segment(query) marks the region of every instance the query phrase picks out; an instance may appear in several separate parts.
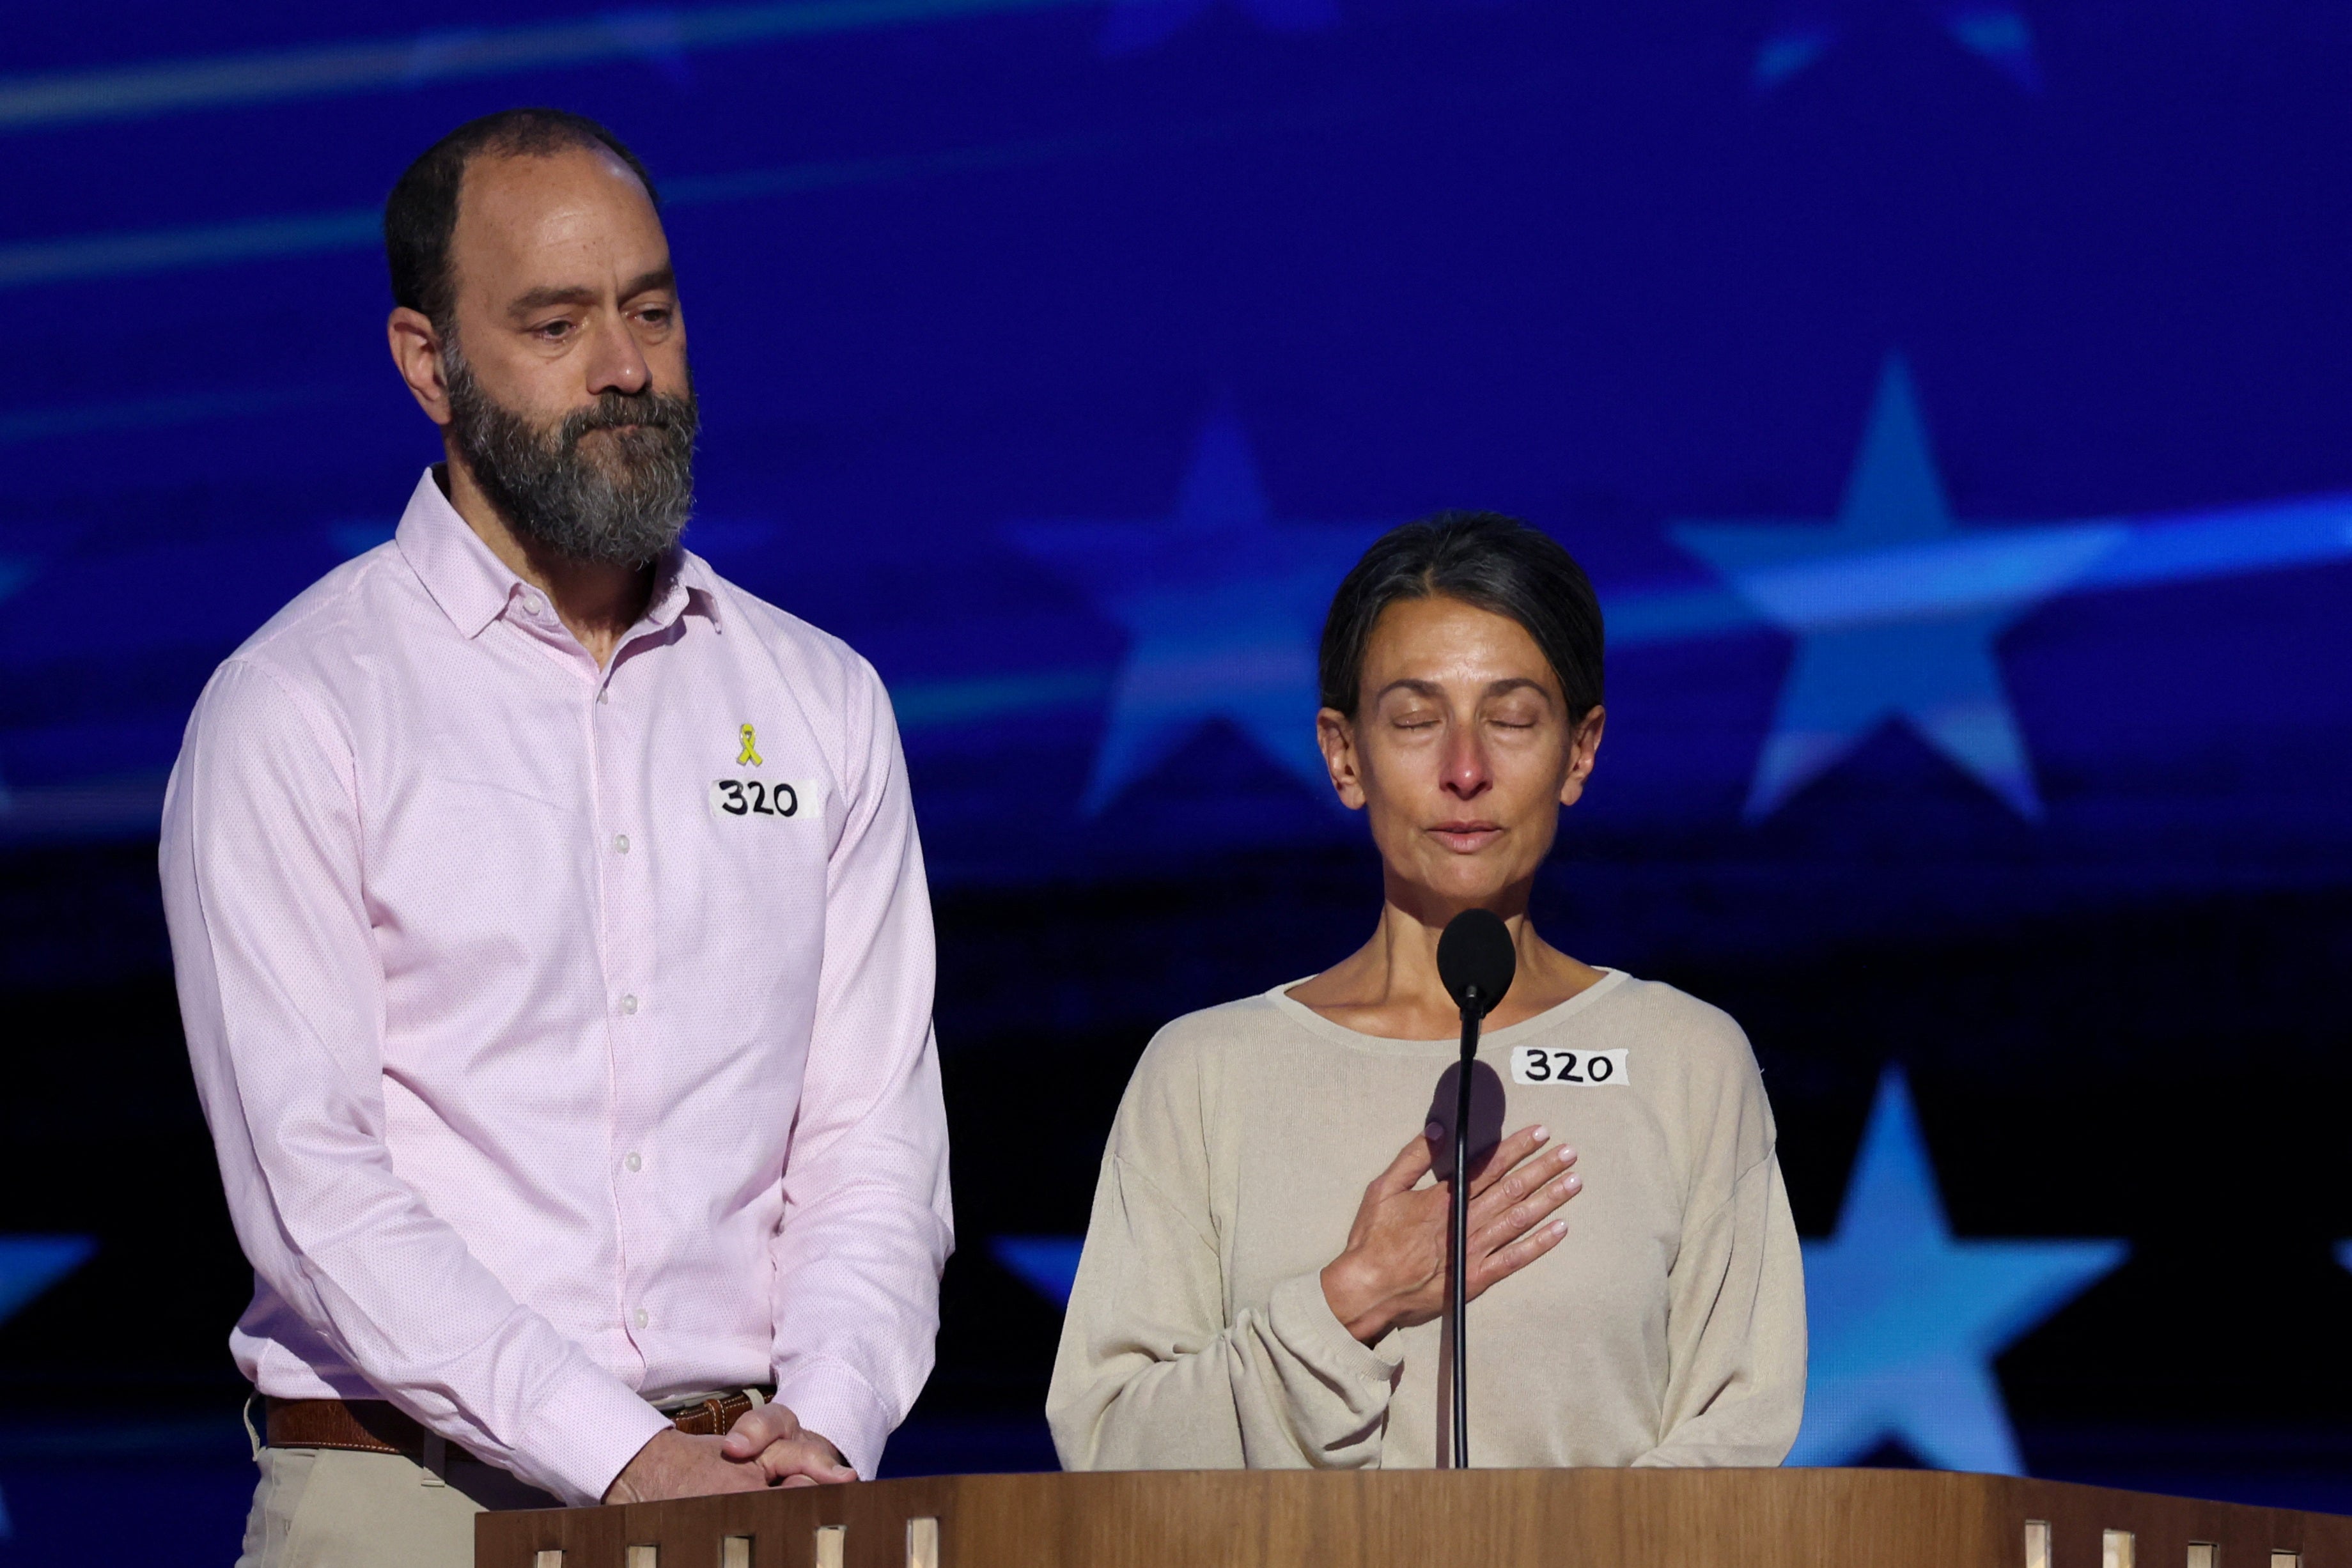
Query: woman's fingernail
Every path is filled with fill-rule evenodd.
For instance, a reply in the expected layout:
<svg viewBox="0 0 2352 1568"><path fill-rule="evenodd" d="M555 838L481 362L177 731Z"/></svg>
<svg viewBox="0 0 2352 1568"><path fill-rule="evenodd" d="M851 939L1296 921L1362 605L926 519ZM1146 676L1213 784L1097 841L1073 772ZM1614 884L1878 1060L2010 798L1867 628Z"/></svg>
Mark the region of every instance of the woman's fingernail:
<svg viewBox="0 0 2352 1568"><path fill-rule="evenodd" d="M1576 1152L1572 1147L1563 1146L1558 1152L1558 1157L1561 1164L1565 1165L1573 1161L1576 1156Z"/></svg>
<svg viewBox="0 0 2352 1568"><path fill-rule="evenodd" d="M1533 1135L1538 1143L1548 1141L1550 1135L1547 1127L1539 1124L1531 1129Z"/></svg>
<svg viewBox="0 0 2352 1568"><path fill-rule="evenodd" d="M1568 1228L1566 1220L1557 1220L1551 1223L1550 1229L1555 1236L1563 1235Z"/></svg>
<svg viewBox="0 0 2352 1568"><path fill-rule="evenodd" d="M1563 1185L1565 1190L1571 1192L1580 1189L1580 1176L1572 1175L1565 1178Z"/></svg>
<svg viewBox="0 0 2352 1568"><path fill-rule="evenodd" d="M1433 1119L1424 1126L1424 1136L1433 1141L1442 1138L1444 1132L1443 1124Z"/></svg>

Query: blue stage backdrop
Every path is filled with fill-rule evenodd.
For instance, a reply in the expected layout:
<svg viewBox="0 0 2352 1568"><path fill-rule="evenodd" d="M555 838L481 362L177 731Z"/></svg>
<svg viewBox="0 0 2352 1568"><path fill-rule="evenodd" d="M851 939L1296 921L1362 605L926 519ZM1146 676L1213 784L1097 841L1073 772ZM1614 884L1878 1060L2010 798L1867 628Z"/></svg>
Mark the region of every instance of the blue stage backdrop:
<svg viewBox="0 0 2352 1568"><path fill-rule="evenodd" d="M27 1170L0 1207L0 1563L50 1552L76 1507L168 1512L154 1560L226 1561L247 1481L223 1336L245 1290L181 1058L151 865L161 785L209 670L280 603L341 559L382 544L436 442L387 362L378 207L404 162L459 120L513 103L559 103L610 122L661 182L707 420L694 545L727 574L858 646L892 687L942 921L941 1019L962 1225L939 1378L892 1460L903 1469L1050 1464L1036 1408L1103 1131L1134 1055L1159 1021L1326 965L1362 938L1378 893L1358 825L1332 803L1311 744L1313 637L1337 578L1379 530L1440 506L1507 509L1560 538L1592 572L1610 622L1609 742L1542 892L1544 921L1579 956L1674 980L1735 1010L1759 1044L1809 1253L1815 1381L1799 1458L2000 1469L2352 1508L2352 1203L2342 1160L2352 1069L2352 9L2330 0L823 0L605 11L567 1L226 9L103 0L11 13L0 70L0 308L12 326L0 421L0 971L16 1015L1 1120ZM80 1437L54 1413L89 1388L136 1405Z"/></svg>

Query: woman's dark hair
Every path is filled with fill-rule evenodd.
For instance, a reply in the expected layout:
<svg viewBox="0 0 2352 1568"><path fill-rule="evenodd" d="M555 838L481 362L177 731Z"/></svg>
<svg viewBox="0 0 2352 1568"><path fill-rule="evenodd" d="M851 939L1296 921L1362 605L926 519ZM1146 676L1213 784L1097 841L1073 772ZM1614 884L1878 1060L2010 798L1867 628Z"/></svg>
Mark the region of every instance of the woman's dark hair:
<svg viewBox="0 0 2352 1568"><path fill-rule="evenodd" d="M1603 622L1596 596L1584 571L1557 540L1515 518L1491 512L1445 511L1394 528L1375 542L1342 580L1321 632L1318 667L1321 704L1352 719L1358 709L1364 659L1373 628L1384 610L1400 600L1448 596L1517 622L1530 634L1560 682L1570 721L1580 721L1603 700Z"/></svg>
<svg viewBox="0 0 2352 1568"><path fill-rule="evenodd" d="M465 171L478 155L542 157L575 149L609 152L631 170L658 209L658 194L644 164L611 131L585 117L554 109L527 108L504 110L468 121L442 138L411 164L393 188L383 214L383 234L394 304L422 312L446 335L453 319L455 283L449 255Z"/></svg>

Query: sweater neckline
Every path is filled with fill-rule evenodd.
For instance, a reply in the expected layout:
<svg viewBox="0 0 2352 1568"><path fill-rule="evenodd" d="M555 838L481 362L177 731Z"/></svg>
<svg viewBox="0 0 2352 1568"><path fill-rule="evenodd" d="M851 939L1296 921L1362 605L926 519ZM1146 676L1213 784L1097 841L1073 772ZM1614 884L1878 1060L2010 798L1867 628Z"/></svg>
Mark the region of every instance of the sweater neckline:
<svg viewBox="0 0 2352 1568"><path fill-rule="evenodd" d="M1386 1054L1423 1055L1459 1052L1459 1036L1431 1040L1410 1040L1370 1035L1340 1025L1286 994L1290 988L1314 977L1307 976L1281 983L1263 994L1279 1011L1322 1039L1348 1048ZM1585 989L1549 1009L1503 1030L1482 1033L1481 1045L1507 1048L1555 1027L1593 1004L1630 977L1625 971L1596 966L1602 977Z"/></svg>

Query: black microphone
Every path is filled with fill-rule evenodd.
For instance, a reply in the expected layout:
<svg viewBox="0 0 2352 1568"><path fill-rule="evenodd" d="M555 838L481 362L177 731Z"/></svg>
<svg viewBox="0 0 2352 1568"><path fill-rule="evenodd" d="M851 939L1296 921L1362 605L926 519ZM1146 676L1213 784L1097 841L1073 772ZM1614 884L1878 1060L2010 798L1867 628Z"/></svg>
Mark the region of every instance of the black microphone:
<svg viewBox="0 0 2352 1568"><path fill-rule="evenodd" d="M1454 1147L1453 1207L1449 1259L1454 1467L1468 1468L1466 1369L1466 1270L1467 1162L1472 1074L1482 1020L1505 996L1516 972L1516 948L1506 922L1489 910L1473 907L1451 919L1441 936L1436 956L1441 981L1461 1010L1461 1051Z"/></svg>

